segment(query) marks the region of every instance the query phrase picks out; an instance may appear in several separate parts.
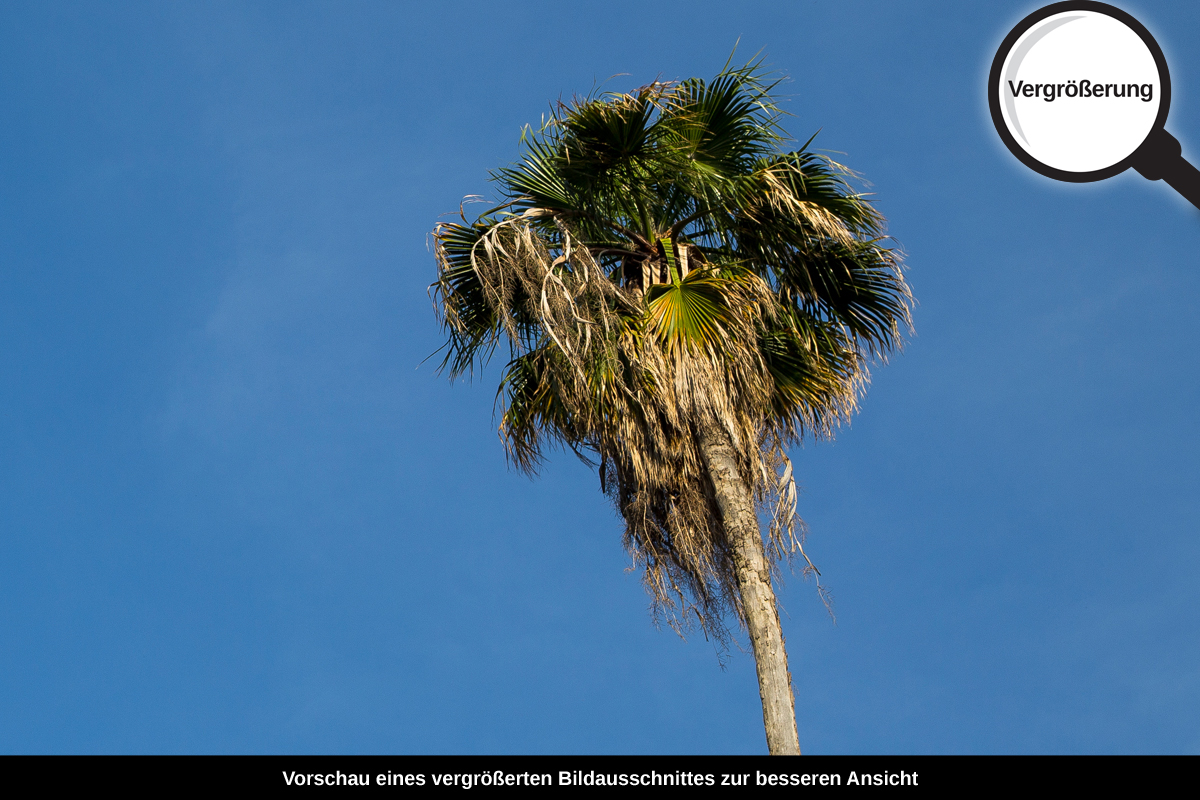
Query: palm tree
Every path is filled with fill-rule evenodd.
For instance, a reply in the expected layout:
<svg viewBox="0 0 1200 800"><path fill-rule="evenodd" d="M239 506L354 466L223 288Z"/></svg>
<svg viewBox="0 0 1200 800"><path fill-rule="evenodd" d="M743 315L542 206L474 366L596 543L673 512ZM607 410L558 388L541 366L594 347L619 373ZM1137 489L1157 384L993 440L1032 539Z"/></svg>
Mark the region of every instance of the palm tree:
<svg viewBox="0 0 1200 800"><path fill-rule="evenodd" d="M896 253L883 239L883 218L849 185L850 171L804 147L785 153L780 110L760 62L726 68L711 81L655 82L629 94L599 94L556 105L539 130L525 129L522 162L492 173L504 202L473 220L438 223L433 235L439 273L432 292L449 341L443 367L453 378L481 367L502 343L510 354L497 395L501 434L512 464L533 474L551 446L564 445L599 468L600 484L626 521L624 544L643 574L656 613L681 632L691 624L726 643L729 614L748 632L755 658L770 753L799 754L793 691L771 577L801 546L803 528L795 513L795 485L785 449L806 435L827 436L854 411L870 365L898 346L910 320L911 296ZM758 512L769 520L764 543Z"/></svg>

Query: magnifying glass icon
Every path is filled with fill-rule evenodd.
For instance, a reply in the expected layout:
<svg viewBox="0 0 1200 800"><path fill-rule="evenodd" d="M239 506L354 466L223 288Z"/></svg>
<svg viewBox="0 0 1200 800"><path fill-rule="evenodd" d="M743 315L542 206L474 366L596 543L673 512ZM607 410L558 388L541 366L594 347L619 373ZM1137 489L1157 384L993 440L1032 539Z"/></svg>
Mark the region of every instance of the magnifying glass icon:
<svg viewBox="0 0 1200 800"><path fill-rule="evenodd" d="M1146 28L1129 14L1105 3L1073 0L1049 5L1024 18L1005 38L993 60L988 89L992 119L1007 148L1025 165L1047 177L1075 183L1098 181L1118 174L1131 167L1150 180L1164 180L1200 209L1200 172L1183 158L1181 145L1165 128L1172 90L1167 65L1160 47Z"/></svg>

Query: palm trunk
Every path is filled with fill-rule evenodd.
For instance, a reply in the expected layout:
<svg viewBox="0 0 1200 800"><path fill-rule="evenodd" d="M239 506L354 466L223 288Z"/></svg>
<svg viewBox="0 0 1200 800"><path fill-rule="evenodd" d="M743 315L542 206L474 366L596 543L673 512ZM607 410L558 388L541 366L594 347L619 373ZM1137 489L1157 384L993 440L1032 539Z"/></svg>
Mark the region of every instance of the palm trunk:
<svg viewBox="0 0 1200 800"><path fill-rule="evenodd" d="M755 658L768 747L771 755L800 755L794 708L794 700L779 616L752 496L738 469L736 453L728 434L717 425L705 425L700 432L699 442L733 553L736 576Z"/></svg>

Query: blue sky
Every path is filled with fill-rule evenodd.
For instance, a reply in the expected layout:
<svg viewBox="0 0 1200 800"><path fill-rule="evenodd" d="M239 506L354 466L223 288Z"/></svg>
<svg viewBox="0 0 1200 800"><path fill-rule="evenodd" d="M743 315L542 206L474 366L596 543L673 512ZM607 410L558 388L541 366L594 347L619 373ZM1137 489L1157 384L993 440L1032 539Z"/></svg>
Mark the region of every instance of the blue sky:
<svg viewBox="0 0 1200 800"><path fill-rule="evenodd" d="M560 96L717 72L738 40L738 58L762 51L787 80L789 130L864 174L909 262L917 332L904 353L876 372L859 417L835 439L795 450L811 554L834 592L838 620L833 626L810 583L791 577L781 589L802 749L810 753L1200 753L1200 422L1199 211L1132 172L1093 186L1061 185L1030 172L1004 149L987 116L985 77L999 40L1037 4L888 3L287 3L6 4L0 12L0 706L0 751L94 753L753 753L766 751L752 659L658 629L620 543L621 525L588 468L564 453L533 482L507 468L492 412L497 370L453 387L423 361L442 341L426 290L435 273L426 235L465 195L487 193L486 172L517 157L519 132ZM1122 4L1158 37L1173 71L1171 130L1200 164L1200 6L1169 3Z"/></svg>

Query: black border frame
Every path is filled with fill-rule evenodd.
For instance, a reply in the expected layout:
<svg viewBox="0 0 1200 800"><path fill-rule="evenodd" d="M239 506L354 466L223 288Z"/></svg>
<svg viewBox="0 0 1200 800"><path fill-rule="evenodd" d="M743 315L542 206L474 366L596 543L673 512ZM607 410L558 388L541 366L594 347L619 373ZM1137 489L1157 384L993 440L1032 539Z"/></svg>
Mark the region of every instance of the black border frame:
<svg viewBox="0 0 1200 800"><path fill-rule="evenodd" d="M1121 162L1101 170L1086 172L1071 172L1050 167L1035 159L1022 148L1009 131L1004 121L1000 104L1000 73L1007 55L1021 35L1038 22L1056 14L1072 11L1089 11L1106 15L1116 19L1134 31L1145 43L1153 56L1159 71L1161 86L1160 92L1161 98L1157 117L1147 139L1157 130L1164 129L1169 110L1171 97L1171 82L1165 56L1155 39L1141 23L1128 13L1109 4L1087 0L1068 0L1046 6L1025 17L1006 36L997 51L989 74L988 97L993 124L1010 152L1028 167L1045 176L1064 182L1081 183L1103 180L1125 171L1131 166L1141 146Z"/></svg>

